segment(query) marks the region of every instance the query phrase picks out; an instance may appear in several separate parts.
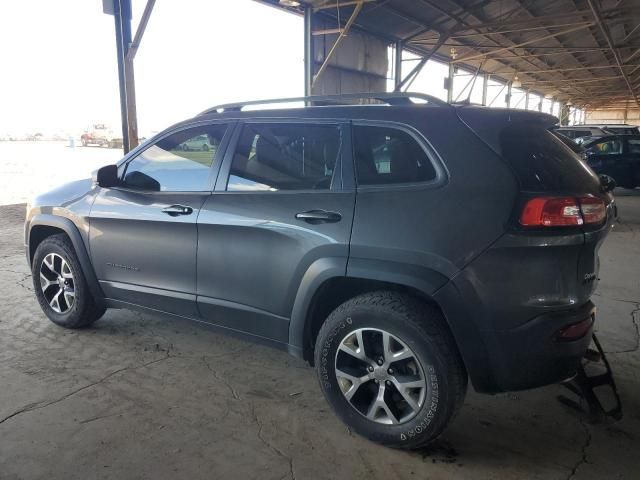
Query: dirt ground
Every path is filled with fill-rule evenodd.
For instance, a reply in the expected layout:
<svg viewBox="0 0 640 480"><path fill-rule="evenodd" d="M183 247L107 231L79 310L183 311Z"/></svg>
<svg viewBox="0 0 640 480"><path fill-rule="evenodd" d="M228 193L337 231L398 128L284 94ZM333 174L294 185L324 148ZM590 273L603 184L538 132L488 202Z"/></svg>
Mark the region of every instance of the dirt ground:
<svg viewBox="0 0 640 480"><path fill-rule="evenodd" d="M601 281L597 296L599 335L613 367L623 401L624 419L594 425L556 400L566 389L560 386L488 397L470 391L461 413L437 444L418 452L402 452L378 446L352 434L331 412L321 395L311 368L287 354L218 334L204 325L113 309L90 329L70 332L55 326L44 317L36 301L22 248L23 205L0 207L0 479L210 479L221 478L454 479L640 479L640 361L638 324L640 316L640 192L622 192L618 199L622 218L601 250Z"/></svg>

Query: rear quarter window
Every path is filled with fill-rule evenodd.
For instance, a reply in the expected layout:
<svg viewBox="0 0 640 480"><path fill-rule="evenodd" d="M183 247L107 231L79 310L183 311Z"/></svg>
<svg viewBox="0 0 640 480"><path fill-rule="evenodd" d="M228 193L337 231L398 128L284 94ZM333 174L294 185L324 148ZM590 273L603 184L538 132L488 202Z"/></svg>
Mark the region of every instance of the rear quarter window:
<svg viewBox="0 0 640 480"><path fill-rule="evenodd" d="M500 135L500 144L502 156L510 162L514 169L517 177L523 190L535 192L587 192L599 187L599 180L597 176L578 156L551 133L542 126L523 123L515 123L502 128Z"/></svg>
<svg viewBox="0 0 640 480"><path fill-rule="evenodd" d="M414 136L403 130L395 127L362 125L353 127L353 138L357 183L362 186L381 185L408 184L433 181L437 178L437 173L431 160L427 153Z"/></svg>

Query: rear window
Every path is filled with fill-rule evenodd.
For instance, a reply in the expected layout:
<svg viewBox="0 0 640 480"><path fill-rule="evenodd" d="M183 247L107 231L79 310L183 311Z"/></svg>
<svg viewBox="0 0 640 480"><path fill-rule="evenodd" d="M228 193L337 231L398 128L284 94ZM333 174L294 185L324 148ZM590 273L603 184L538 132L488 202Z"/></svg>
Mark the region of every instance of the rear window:
<svg viewBox="0 0 640 480"><path fill-rule="evenodd" d="M577 155L550 132L540 125L520 123L513 123L502 129L499 138L502 156L510 162L514 169L523 190L537 192L588 192L599 188L599 180L597 176Z"/></svg>

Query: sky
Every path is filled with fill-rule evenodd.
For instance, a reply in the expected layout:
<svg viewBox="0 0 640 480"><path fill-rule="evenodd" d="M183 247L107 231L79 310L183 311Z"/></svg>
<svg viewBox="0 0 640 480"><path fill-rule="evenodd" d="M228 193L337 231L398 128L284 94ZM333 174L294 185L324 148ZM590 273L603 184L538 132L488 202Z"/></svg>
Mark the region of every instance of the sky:
<svg viewBox="0 0 640 480"><path fill-rule="evenodd" d="M214 105L231 101L303 95L303 18L248 0L157 0L135 60L136 91L139 129L142 135L148 135ZM21 0L3 2L0 24L0 43L2 50L2 67L0 71L0 135L11 133L19 135L40 131L48 133L80 133L88 123L107 123L119 129L118 81L113 16L102 13L102 0ZM134 32L146 1L132 0Z"/></svg>

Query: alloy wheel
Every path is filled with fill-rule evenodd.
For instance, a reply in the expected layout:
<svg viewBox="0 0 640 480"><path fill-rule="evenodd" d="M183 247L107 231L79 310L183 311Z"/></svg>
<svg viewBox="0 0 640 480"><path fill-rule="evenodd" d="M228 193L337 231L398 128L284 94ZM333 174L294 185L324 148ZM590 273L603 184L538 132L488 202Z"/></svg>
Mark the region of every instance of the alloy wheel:
<svg viewBox="0 0 640 480"><path fill-rule="evenodd" d="M426 397L427 387L423 369L415 353L399 338L383 330L371 328L362 328L351 332L343 338L338 347L335 358L335 373L341 392L353 408L371 421L383 424L400 424L411 420L420 410Z"/></svg>
<svg viewBox="0 0 640 480"><path fill-rule="evenodd" d="M49 305L56 313L63 314L69 311L72 307L75 301L75 284L72 270L66 260L58 254L54 253L50 253L44 257L40 267L40 285L44 296Z"/></svg>

